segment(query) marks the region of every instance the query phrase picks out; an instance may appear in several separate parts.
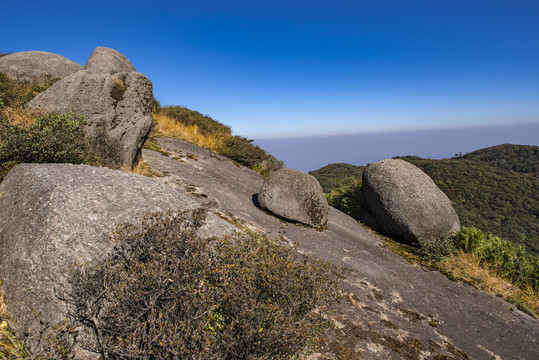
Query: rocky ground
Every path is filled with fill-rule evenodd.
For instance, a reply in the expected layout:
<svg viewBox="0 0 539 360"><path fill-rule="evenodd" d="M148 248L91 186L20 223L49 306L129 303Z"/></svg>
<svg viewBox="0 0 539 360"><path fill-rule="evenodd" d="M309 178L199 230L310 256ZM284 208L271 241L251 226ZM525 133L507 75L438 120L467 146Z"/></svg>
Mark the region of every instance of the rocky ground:
<svg viewBox="0 0 539 360"><path fill-rule="evenodd" d="M459 282L451 281L439 273L408 262L386 248L381 237L341 212L331 208L327 227L321 230L286 222L258 208L257 197L263 181L256 173L212 152L181 140L159 138L161 152L143 150L143 158L151 168L161 174L160 180L184 192L200 204L208 204L214 213L241 228L253 230L290 243L298 243L301 252L349 268L349 274L345 280L346 296L340 307L341 315L335 320L337 329L333 337L341 344L340 355L348 359L539 359L539 322L499 298Z"/></svg>

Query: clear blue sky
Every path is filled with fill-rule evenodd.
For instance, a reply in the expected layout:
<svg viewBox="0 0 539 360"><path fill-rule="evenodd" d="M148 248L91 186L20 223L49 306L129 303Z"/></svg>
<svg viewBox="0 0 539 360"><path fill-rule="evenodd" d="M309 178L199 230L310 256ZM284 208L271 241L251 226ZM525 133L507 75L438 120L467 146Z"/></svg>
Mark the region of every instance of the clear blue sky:
<svg viewBox="0 0 539 360"><path fill-rule="evenodd" d="M110 1L2 1L0 22L0 52L39 50L57 53L84 65L95 46L112 47L127 56L138 70L148 76L153 83L155 97L164 105L182 105L209 115L232 128L234 133L253 138L289 137L362 132L437 129L476 126L539 123L539 0L388 0L324 1L282 0L218 1Z"/></svg>

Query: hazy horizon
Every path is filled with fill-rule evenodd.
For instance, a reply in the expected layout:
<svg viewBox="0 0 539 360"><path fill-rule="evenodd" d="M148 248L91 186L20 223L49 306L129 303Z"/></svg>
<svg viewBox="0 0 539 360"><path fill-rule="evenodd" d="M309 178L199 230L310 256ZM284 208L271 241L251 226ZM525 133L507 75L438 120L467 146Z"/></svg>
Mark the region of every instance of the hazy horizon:
<svg viewBox="0 0 539 360"><path fill-rule="evenodd" d="M508 143L522 145L532 145L539 146L539 124L521 124L517 125L474 127L431 130L361 133L343 135L318 136L274 139L255 139L254 143L284 162L286 167L306 172L315 170L332 163L346 163L354 165L366 165L380 160L397 156L415 156L434 159L449 158L460 153L464 154L487 147Z"/></svg>

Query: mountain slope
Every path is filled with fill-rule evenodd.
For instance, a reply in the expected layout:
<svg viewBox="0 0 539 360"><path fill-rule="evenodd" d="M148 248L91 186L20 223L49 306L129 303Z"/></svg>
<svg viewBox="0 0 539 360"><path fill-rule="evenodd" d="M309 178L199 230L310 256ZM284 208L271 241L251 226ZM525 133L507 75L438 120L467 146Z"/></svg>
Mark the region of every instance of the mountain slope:
<svg viewBox="0 0 539 360"><path fill-rule="evenodd" d="M476 227L495 234L518 245L522 244L534 255L539 256L539 223L537 219L539 215L539 178L533 174L538 165L537 156L537 146L510 145L506 144L481 150L455 158L438 160L426 159L411 156L401 158L414 164L427 173L450 199L463 225ZM330 193L341 187L346 188L350 182L351 173L359 181L364 167L344 164L333 164L309 173L319 179L326 193ZM333 205L338 207L343 204L350 206L350 198L343 201L340 197L338 203ZM518 173L512 169L520 169Z"/></svg>
<svg viewBox="0 0 539 360"><path fill-rule="evenodd" d="M460 158L487 163L489 165L505 170L511 170L516 172L533 174L538 177L539 173L539 146L504 144L482 149L465 154Z"/></svg>

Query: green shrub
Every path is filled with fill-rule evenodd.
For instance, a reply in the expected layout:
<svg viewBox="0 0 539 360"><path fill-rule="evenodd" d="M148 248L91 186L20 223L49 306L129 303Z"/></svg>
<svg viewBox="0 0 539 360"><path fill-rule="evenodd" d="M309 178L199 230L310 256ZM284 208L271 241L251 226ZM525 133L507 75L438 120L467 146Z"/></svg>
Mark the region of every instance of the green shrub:
<svg viewBox="0 0 539 360"><path fill-rule="evenodd" d="M78 340L80 345L106 358L129 359L287 359L299 353L318 339L323 338L330 325L328 318L332 313L332 307L342 294L337 285L343 275L333 266L313 259L302 258L294 249L278 245L266 238L250 234L204 240L196 235L205 218L207 210L199 209L191 211L158 213L147 215L140 226L121 225L111 237L118 243L106 260L91 268L75 266L71 279L71 291L63 296L71 306L68 328L81 330L89 336L77 338L63 330L59 336L63 345L53 341L55 348L65 352Z"/></svg>
<svg viewBox="0 0 539 360"><path fill-rule="evenodd" d="M257 145L252 144L253 141L241 136L232 136L226 138L222 147L217 150L218 153L231 159L242 165L254 170L258 168L264 168L271 172L283 167L283 162L278 160L273 156L267 153Z"/></svg>
<svg viewBox="0 0 539 360"><path fill-rule="evenodd" d="M503 276L521 284L528 284L539 290L539 261L536 257L529 255L523 246L516 247L511 243L489 233L485 233L475 228L471 228L463 227L462 231L458 233L454 240L456 247L467 252L479 254L484 262L494 265L498 272Z"/></svg>
<svg viewBox="0 0 539 360"><path fill-rule="evenodd" d="M84 140L83 127L85 123L85 119L72 113L61 115L48 115L36 118L35 122L27 127L10 123L1 113L0 116L0 182L12 167L20 163L81 163L88 159L89 155L88 148Z"/></svg>
<svg viewBox="0 0 539 360"><path fill-rule="evenodd" d="M434 239L423 239L419 240L419 248L422 255L432 261L438 262L442 260L448 256L453 255L456 251L456 247L453 238L449 236L443 236L445 237Z"/></svg>

